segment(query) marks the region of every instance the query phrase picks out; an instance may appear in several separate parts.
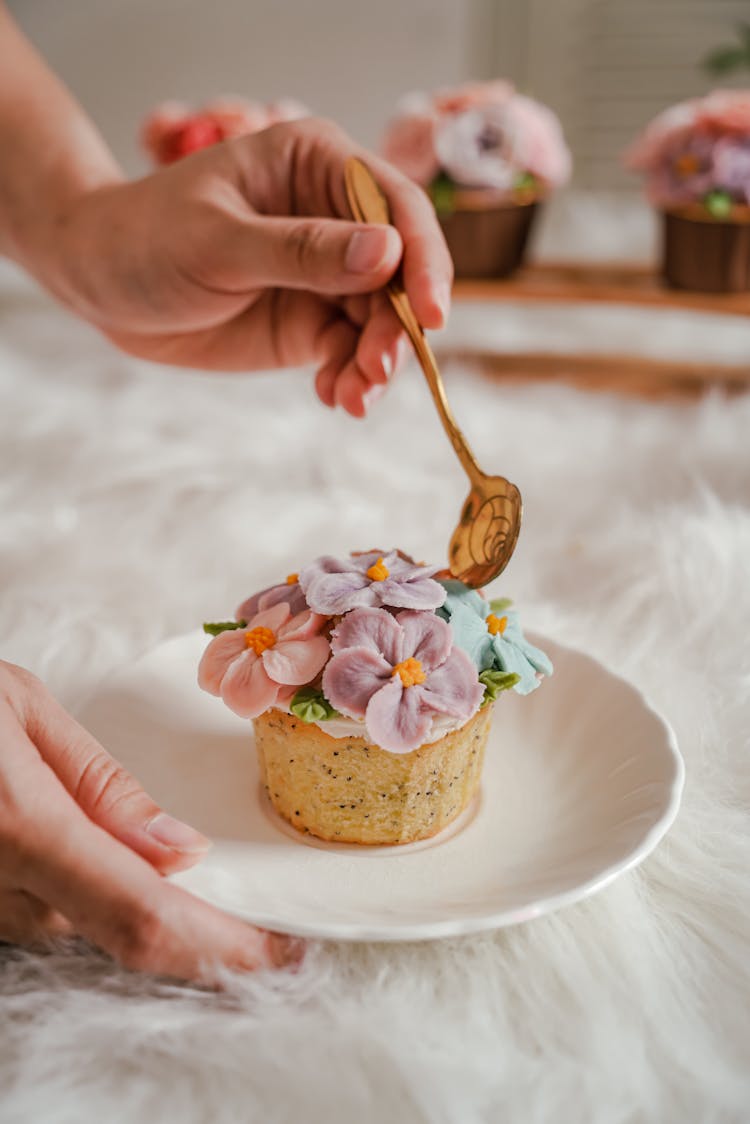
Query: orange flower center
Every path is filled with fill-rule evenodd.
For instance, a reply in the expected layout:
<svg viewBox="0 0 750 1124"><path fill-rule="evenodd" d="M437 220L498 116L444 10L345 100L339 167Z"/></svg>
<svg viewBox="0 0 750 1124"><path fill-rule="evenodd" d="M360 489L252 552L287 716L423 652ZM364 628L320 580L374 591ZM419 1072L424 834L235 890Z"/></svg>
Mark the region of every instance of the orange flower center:
<svg viewBox="0 0 750 1124"><path fill-rule="evenodd" d="M674 165L675 170L681 177L686 178L698 172L700 166L697 158L694 154L686 153L680 156L675 160Z"/></svg>
<svg viewBox="0 0 750 1124"><path fill-rule="evenodd" d="M287 575L286 580L286 585L292 585L297 583L299 578L299 573L291 573Z"/></svg>
<svg viewBox="0 0 750 1124"><path fill-rule="evenodd" d="M507 615L499 618L495 615L491 613L487 616L486 621L487 629L490 634L494 636L499 634L502 635L507 627L508 621Z"/></svg>
<svg viewBox="0 0 750 1124"><path fill-rule="evenodd" d="M423 683L426 679L426 675L422 668L421 661L411 657L395 665L392 673L392 677L399 676L404 687L409 687Z"/></svg>
<svg viewBox="0 0 750 1124"><path fill-rule="evenodd" d="M372 581L383 581L389 577L389 570L385 565L382 556L366 571L366 576Z"/></svg>
<svg viewBox="0 0 750 1124"><path fill-rule="evenodd" d="M245 644L248 649L252 649L259 657L265 650L273 647L276 643L276 636L272 630L263 626L258 626L245 633Z"/></svg>

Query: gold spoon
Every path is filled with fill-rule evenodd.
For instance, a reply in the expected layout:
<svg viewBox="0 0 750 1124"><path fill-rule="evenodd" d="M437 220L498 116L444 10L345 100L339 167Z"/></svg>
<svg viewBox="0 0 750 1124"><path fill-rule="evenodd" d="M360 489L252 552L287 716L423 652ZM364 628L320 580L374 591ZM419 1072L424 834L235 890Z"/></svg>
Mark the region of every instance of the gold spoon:
<svg viewBox="0 0 750 1124"><path fill-rule="evenodd" d="M452 536L449 548L449 569L453 576L473 589L487 584L504 570L516 545L522 517L522 502L518 488L504 477L486 475L479 467L451 411L437 363L400 280L397 274L387 286L388 297L415 350L445 430L471 485L471 490L463 506L459 523ZM345 165L345 183L348 200L355 219L360 222L391 224L390 210L386 199L369 169L361 160L352 156Z"/></svg>

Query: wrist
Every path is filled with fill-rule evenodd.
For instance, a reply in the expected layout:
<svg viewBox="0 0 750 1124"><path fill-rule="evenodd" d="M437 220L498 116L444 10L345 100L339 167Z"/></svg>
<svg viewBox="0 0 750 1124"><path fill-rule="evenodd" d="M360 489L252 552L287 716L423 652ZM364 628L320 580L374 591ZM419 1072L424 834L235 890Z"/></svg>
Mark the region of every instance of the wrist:
<svg viewBox="0 0 750 1124"><path fill-rule="evenodd" d="M69 182L52 192L32 193L18 200L10 213L10 221L7 227L7 253L59 300L76 311L82 312L83 296L78 294L86 263L91 251L92 234L87 234L87 216L98 195L121 182L122 178L114 168L95 177L91 175L78 182Z"/></svg>

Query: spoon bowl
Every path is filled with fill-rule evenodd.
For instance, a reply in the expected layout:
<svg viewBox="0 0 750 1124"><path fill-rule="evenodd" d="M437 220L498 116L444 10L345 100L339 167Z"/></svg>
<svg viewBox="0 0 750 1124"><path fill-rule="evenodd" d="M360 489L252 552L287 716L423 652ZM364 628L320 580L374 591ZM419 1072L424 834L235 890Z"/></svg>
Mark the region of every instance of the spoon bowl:
<svg viewBox="0 0 750 1124"><path fill-rule="evenodd" d="M482 479L475 479L461 512L460 520L451 539L448 555L451 574L470 588L479 588L487 584L502 571L513 553L518 537L522 515L522 500L518 488L503 477L482 475Z"/></svg>

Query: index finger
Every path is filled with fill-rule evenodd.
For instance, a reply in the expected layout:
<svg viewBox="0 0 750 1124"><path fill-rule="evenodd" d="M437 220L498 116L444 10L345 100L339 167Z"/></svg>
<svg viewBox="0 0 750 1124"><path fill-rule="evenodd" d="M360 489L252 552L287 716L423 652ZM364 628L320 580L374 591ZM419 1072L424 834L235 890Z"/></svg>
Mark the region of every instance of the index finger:
<svg viewBox="0 0 750 1124"><path fill-rule="evenodd" d="M219 978L222 967L247 970L279 966L291 950L287 938L261 931L211 906L178 887L163 880L149 864L88 819L47 769L41 766L35 772L33 791L27 792L25 823L19 826L22 858L18 872L19 885L63 914L79 932L110 953L125 967L213 984Z"/></svg>

